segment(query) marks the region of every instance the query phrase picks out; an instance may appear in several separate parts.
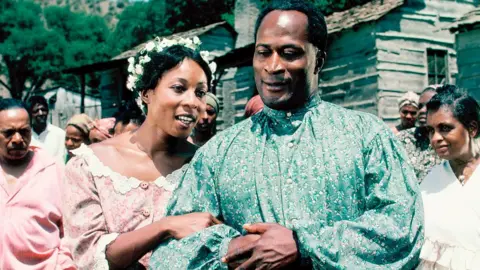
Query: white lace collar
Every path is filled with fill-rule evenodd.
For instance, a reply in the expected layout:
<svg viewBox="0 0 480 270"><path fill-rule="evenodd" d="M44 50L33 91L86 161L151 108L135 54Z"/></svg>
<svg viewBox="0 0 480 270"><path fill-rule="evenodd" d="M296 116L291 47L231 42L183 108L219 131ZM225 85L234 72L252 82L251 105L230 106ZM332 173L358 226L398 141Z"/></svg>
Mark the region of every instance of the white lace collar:
<svg viewBox="0 0 480 270"><path fill-rule="evenodd" d="M128 177L114 171L109 167L103 164L98 157L94 154L93 150L83 143L79 148L71 151L75 156L82 158L87 162L90 172L93 176L98 177L109 177L111 180L115 190L116 191L122 194L126 194L131 190L139 187L143 183L148 183L133 177ZM156 179L153 183L159 187L163 188L168 191L173 191L175 187L173 183L169 181L173 174L173 173L166 176L167 177L161 176Z"/></svg>

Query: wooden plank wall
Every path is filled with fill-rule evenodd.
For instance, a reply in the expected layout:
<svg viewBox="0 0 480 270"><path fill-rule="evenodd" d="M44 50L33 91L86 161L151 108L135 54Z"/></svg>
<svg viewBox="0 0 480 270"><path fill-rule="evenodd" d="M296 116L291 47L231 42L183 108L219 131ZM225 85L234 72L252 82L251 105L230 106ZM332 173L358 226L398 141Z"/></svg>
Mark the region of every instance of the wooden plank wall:
<svg viewBox="0 0 480 270"><path fill-rule="evenodd" d="M375 39L373 35L374 29L374 24L366 24L358 29L347 30L332 36L327 53L327 60L321 74L320 83L320 89L322 93L322 99L332 102L347 108L360 110L376 114L377 75L376 66L376 58Z"/></svg>
<svg viewBox="0 0 480 270"><path fill-rule="evenodd" d="M377 70L379 75L378 86L378 116L392 124L397 123L399 118L398 109L398 98L407 91L419 92L428 85L427 62L427 49L448 50L449 82L454 84L458 72L456 62L456 52L454 48L454 35L449 32L448 27L457 18L474 8L474 1L454 1L438 0L436 1L409 1L403 6L387 15L377 22L375 31L377 54Z"/></svg>
<svg viewBox="0 0 480 270"><path fill-rule="evenodd" d="M221 111L217 119L217 130L223 130L239 122L244 119L243 115L244 115L245 106L249 99L253 96L255 87L253 70L251 66L240 66L226 69L217 86L217 96L220 100L221 104Z"/></svg>
<svg viewBox="0 0 480 270"><path fill-rule="evenodd" d="M458 86L469 91L469 93L479 101L480 101L480 22L473 29L458 33L456 37L457 61L459 73L458 76Z"/></svg>
<svg viewBox="0 0 480 270"><path fill-rule="evenodd" d="M225 27L221 26L222 27L217 27L207 32L199 37L202 42L202 50L206 50L210 52L211 55L215 57L223 55L227 52L231 51L235 45L235 38L232 32L228 31Z"/></svg>

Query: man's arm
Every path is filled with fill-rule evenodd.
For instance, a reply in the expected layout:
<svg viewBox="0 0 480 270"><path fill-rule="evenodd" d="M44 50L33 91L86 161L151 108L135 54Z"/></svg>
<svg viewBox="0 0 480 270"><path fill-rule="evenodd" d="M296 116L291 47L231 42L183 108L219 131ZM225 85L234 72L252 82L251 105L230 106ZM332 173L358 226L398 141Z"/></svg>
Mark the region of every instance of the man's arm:
<svg viewBox="0 0 480 270"><path fill-rule="evenodd" d="M400 144L389 131L383 130L370 141L364 154L365 186L366 208L364 214L352 221L338 221L331 226L320 228L295 228L298 238L299 248L302 261L310 261L315 269L411 269L417 265L420 252L424 237L423 228L423 213L421 197L413 170L408 164L404 150Z"/></svg>
<svg viewBox="0 0 480 270"><path fill-rule="evenodd" d="M227 269L227 265L221 262L221 257L226 254L230 241L241 234L239 232L224 224L211 227L180 240L172 240L162 243L152 254L149 265L153 269ZM222 221L221 211L217 194L215 173L221 161L217 158L215 145L211 143L205 146L197 153L189 165L182 171L178 171L173 174L173 180L179 179L178 186L173 195L167 208L167 215L180 215L195 212L208 212Z"/></svg>

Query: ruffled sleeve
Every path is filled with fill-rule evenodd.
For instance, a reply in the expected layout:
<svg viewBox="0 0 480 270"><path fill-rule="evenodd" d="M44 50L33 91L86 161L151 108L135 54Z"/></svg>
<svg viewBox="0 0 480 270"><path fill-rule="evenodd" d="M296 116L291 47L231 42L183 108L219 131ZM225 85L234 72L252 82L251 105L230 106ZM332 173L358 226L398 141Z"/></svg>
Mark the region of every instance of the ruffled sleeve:
<svg viewBox="0 0 480 270"><path fill-rule="evenodd" d="M65 244L72 252L73 258L79 269L110 269L105 254L106 247L119 235L116 233L108 233L98 192L92 175L89 171L89 166L84 158L80 156L75 156L68 164L65 172L64 206L64 221L65 237L63 240Z"/></svg>

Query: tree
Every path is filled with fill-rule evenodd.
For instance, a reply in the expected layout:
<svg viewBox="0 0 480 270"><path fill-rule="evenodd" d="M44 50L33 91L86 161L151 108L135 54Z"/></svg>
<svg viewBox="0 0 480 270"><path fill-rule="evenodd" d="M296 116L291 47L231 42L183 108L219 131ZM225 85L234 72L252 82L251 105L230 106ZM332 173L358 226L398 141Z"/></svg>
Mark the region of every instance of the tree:
<svg viewBox="0 0 480 270"><path fill-rule="evenodd" d="M0 54L2 58L1 64L6 72L8 78L8 82L1 81L1 84L9 90L13 98L21 98L27 81L31 83L30 90L33 90L44 82L46 77L53 72L57 72L60 64L63 62L63 49L61 36L54 32L46 30L44 25L38 14L42 14L40 6L32 2L26 1L20 1L6 0L1 3L0 12ZM58 42L50 42L53 40Z"/></svg>
<svg viewBox="0 0 480 270"><path fill-rule="evenodd" d="M42 8L37 4L31 1L13 0L2 0L0 6L0 39L1 71L6 71L8 81L1 81L0 83L9 90L12 97L19 99L38 88L48 79L67 82L61 71L67 68L91 63L108 59L108 50L106 43L109 33L106 23L101 17L71 12L67 7L47 7L43 16ZM30 83L30 88L25 86Z"/></svg>
<svg viewBox="0 0 480 270"><path fill-rule="evenodd" d="M157 36L162 36L203 26L225 20L233 24L233 14L234 0L151 0L148 2L135 2L133 5L126 7L119 17L119 20L110 40L113 50L118 54L139 44Z"/></svg>
<svg viewBox="0 0 480 270"><path fill-rule="evenodd" d="M136 2L132 5L128 6L119 16L119 20L114 31L111 36L109 42L114 53L114 54L118 54L139 44L155 37L156 36L161 36L169 34L173 32L165 27L165 15L166 9L165 4L166 0L152 0L148 2Z"/></svg>

